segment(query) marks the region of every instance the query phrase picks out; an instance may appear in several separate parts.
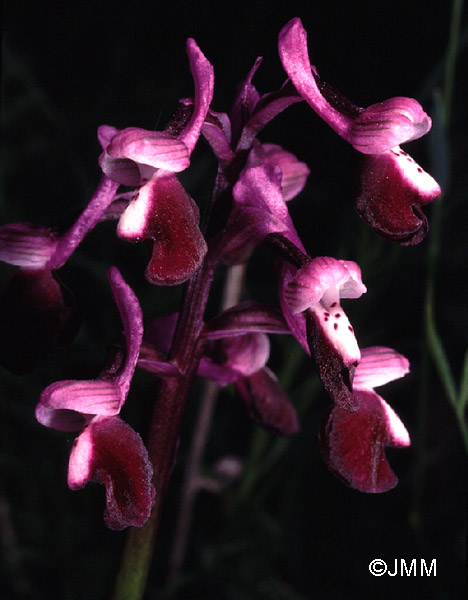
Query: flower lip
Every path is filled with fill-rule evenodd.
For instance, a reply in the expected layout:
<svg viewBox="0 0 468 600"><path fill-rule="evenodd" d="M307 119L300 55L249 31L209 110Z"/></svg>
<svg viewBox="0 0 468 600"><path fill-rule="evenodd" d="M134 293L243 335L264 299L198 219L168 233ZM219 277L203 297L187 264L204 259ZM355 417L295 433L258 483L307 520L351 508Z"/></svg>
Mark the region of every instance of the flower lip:
<svg viewBox="0 0 468 600"><path fill-rule="evenodd" d="M413 245L419 243L427 233L428 227L427 220L420 207L431 202L441 195L441 189L437 182L426 172L405 152L397 146L390 151L377 155L369 155L365 157L361 169L359 181L360 188L355 202L357 211L363 220L367 222L378 233L389 240L398 242L403 245Z"/></svg>
<svg viewBox="0 0 468 600"><path fill-rule="evenodd" d="M75 441L70 455L68 475L68 484L71 490L79 489L92 481L106 485L106 507L104 518L106 525L111 529L120 530L130 526L141 527L149 518L155 497L155 489L151 482L153 471L146 449L140 436L118 417L95 417Z"/></svg>
<svg viewBox="0 0 468 600"><path fill-rule="evenodd" d="M353 394L360 404L358 412L351 413L336 406L331 409L322 427L320 438L322 455L331 470L353 488L369 493L380 493L392 489L398 481L388 463L384 453L384 446L405 447L410 446L410 437L400 418L384 399L374 392L374 388L404 376L410 370L407 358L390 348L378 346L361 349L361 361L354 371Z"/></svg>

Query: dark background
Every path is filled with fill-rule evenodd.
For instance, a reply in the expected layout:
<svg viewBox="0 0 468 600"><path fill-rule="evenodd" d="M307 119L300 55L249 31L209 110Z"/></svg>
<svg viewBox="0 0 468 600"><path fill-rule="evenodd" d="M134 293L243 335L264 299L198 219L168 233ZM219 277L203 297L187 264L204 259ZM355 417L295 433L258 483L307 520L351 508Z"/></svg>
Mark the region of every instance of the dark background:
<svg viewBox="0 0 468 600"><path fill-rule="evenodd" d="M390 345L406 355L413 366L409 376L381 390L409 428L412 448L386 453L401 483L385 495L364 495L344 487L326 468L319 453L317 431L328 404L309 363L292 339L273 340L272 364L301 413L302 432L283 445L257 433L228 389L221 395L206 456L207 466L232 453L247 461L246 474L260 473L246 496L242 481L234 483L219 497L204 492L198 499L186 567L175 589L166 587L167 562L179 497L181 471L200 392L197 386L188 406L179 455L148 587L147 598L305 599L406 598L416 594L431 600L463 598L466 527L466 456L453 412L433 368L423 371L424 341L423 320L428 240L414 248L402 248L378 238L360 222L351 204L359 155L332 133L305 104L291 107L264 130L260 140L279 143L308 163L312 171L306 189L290 208L308 252L359 261L368 295L346 306L361 345ZM449 36L450 3L409 0L375 1L267 1L203 2L25 2L4 2L2 61L2 178L0 222L28 221L57 226L69 225L88 201L99 178L96 129L99 124L162 129L175 109L177 99L193 94L184 46L187 36L194 37L216 71L214 110L227 111L236 86L260 54L265 59L254 80L261 94L277 89L285 79L277 53L277 34L291 17L300 16L308 32L311 56L321 75L361 107L397 95L416 97L437 122L436 100L442 87L444 58ZM45 429L34 420L34 408L43 387L58 379L95 376L120 325L104 274L115 263L140 297L147 319L176 308L181 291L153 289L144 281L145 249L115 240L115 225L108 222L90 234L60 275L73 290L82 309L82 330L72 346L21 378L0 370L1 512L3 598L86 600L109 598L125 533L109 532L102 523L103 489L95 485L74 493L66 488L67 459L74 436ZM446 152L434 134L410 145L409 150L423 166L439 176L444 187L442 233L435 298L437 325L458 382L468 338L466 294L468 258L466 235L467 201L466 22L465 17ZM192 168L181 177L203 212L215 174L215 163L203 141L193 155ZM155 383L146 373L137 373L123 416L145 436ZM395 558L437 560L437 577L371 577L367 564L380 557L393 567ZM249 271L247 297L273 300L276 294L269 256L259 251ZM272 451L271 468L259 468L251 453L251 443L266 443L265 456ZM3 279L14 269L1 265Z"/></svg>

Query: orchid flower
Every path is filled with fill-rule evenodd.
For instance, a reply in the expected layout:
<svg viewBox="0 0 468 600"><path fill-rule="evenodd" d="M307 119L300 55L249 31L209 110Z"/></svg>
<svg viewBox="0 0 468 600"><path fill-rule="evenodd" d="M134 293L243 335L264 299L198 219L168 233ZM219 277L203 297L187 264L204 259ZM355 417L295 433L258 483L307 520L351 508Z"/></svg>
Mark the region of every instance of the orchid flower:
<svg viewBox="0 0 468 600"><path fill-rule="evenodd" d="M3 285L0 291L0 363L13 372L21 373L34 367L44 356L72 339L77 333L79 320L72 295L59 279L55 271L64 265L90 230L100 221L113 201L118 185L104 175L89 203L74 224L64 234L58 235L47 228L27 223L6 224L0 227L0 260L20 268Z"/></svg>
<svg viewBox="0 0 468 600"><path fill-rule="evenodd" d="M364 109L356 106L320 80L316 67L310 64L307 46L307 34L299 18L293 18L281 31L279 37L279 53L284 69L298 92L326 123L357 150L365 155L360 178L360 189L356 202L356 208L361 217L375 230L386 238L406 245L419 243L427 233L428 223L420 207L437 198L442 191L436 181L427 173L405 152L400 149L400 144L416 139L426 134L431 126L431 120L415 99L399 97L389 99Z"/></svg>
<svg viewBox="0 0 468 600"><path fill-rule="evenodd" d="M373 389L401 377L409 372L409 364L406 358L392 349L383 347L369 347L361 350L361 360L355 371L353 385L353 394L359 398L360 406L358 411L352 413L336 406L332 408L323 426L321 434L321 447L324 458L330 468L351 487L363 492L378 493L390 490L397 484L397 478L389 466L384 453L384 446L405 447L410 446L410 437L405 427L393 409Z"/></svg>
<svg viewBox="0 0 468 600"><path fill-rule="evenodd" d="M116 182L137 188L128 206L121 214L117 229L118 236L129 241L153 240L152 256L146 270L146 277L152 283L160 285L177 285L189 279L199 268L207 250L206 243L198 226L200 218L198 207L185 190L175 175L189 166L191 154L198 140L213 94L214 79L213 68L202 53L193 39L188 39L187 50L195 86L195 97L191 116L187 124L173 122L169 129L183 128L178 133L150 131L133 127L119 131L113 127L104 125L99 128L98 133L103 150L98 160L103 172Z"/></svg>
<svg viewBox="0 0 468 600"><path fill-rule="evenodd" d="M115 300L118 306L124 327L126 342L126 350L124 354L119 350L115 352L110 366L94 380L66 380L51 384L42 393L36 409L36 418L42 425L64 431L81 431L74 443L69 459L68 484L71 489L78 489L93 480L106 486L106 510L104 516L106 524L113 529L122 529L130 525L142 526L148 518L154 501L155 491L151 482L152 470L145 447L139 435L118 416L126 399L137 361L143 335L142 316L138 300L117 269L111 268L108 275Z"/></svg>
<svg viewBox="0 0 468 600"><path fill-rule="evenodd" d="M353 328L340 304L340 298L357 298L367 291L361 279L360 267L352 261L339 260L329 257L318 257L307 262L292 275L290 271L286 272L281 291L281 301L284 315L293 332L302 344L306 344L316 363L322 383L334 401L341 407L352 411L357 410L359 406L352 394L351 387L354 369L360 360L360 350L355 337Z"/></svg>

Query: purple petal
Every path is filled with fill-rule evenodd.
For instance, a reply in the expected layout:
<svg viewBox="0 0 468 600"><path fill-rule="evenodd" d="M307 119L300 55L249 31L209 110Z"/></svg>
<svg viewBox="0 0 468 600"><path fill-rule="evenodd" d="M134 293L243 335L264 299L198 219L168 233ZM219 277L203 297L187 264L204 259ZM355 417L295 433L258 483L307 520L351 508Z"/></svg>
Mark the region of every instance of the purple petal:
<svg viewBox="0 0 468 600"><path fill-rule="evenodd" d="M279 36L279 53L283 66L296 89L302 97L331 128L360 152L367 154L381 154L402 143L418 138L428 132L431 126L431 120L416 100L409 98L397 97L372 105L365 110L353 105L339 93L320 81L316 68L311 66L307 48L307 34L300 20L295 17L284 27Z"/></svg>
<svg viewBox="0 0 468 600"><path fill-rule="evenodd" d="M178 136L179 140L184 143L188 150L190 156L197 142L210 105L213 97L214 83L214 71L212 66L203 54L194 40L190 38L187 41L187 52L189 57L191 73L194 79L195 89L195 101L194 110L190 120L187 125ZM176 169L167 169L169 170L176 171Z"/></svg>
<svg viewBox="0 0 468 600"><path fill-rule="evenodd" d="M246 120L251 116L259 99L259 94L252 82L254 76L262 61L262 57L258 57L246 77L244 81L242 81L237 90L230 114L232 126L234 145L235 145L240 135L242 128L245 124Z"/></svg>
<svg viewBox="0 0 468 600"><path fill-rule="evenodd" d="M16 223L4 225L0 227L0 260L9 264L25 268L39 269L45 267L53 253L57 242L51 232L46 228L27 223Z"/></svg>
<svg viewBox="0 0 468 600"><path fill-rule="evenodd" d="M370 106L354 119L352 124L350 142L355 149L365 154L379 154L387 151L401 144L421 137L429 131L432 125L431 120L417 101L411 98L395 97Z"/></svg>
<svg viewBox="0 0 468 600"><path fill-rule="evenodd" d="M219 113L209 110L202 128L202 134L208 142L220 163L228 163L236 156L231 148L231 125L228 116L224 113Z"/></svg>
<svg viewBox="0 0 468 600"><path fill-rule="evenodd" d="M112 202L119 184L113 181L104 175L102 176L98 186L91 200L80 216L71 228L58 239L53 253L50 259L47 263L47 267L52 270L57 269L63 265L73 253L84 238L100 221L103 215Z"/></svg>
<svg viewBox="0 0 468 600"><path fill-rule="evenodd" d="M106 507L104 518L106 525L111 529L120 530L130 526L142 527L150 516L155 496L155 489L151 482L153 472L146 449L140 437L132 428L117 417L105 418L96 416L76 440L70 455L68 475L68 486L73 490L81 488L91 481L106 485Z"/></svg>
<svg viewBox="0 0 468 600"><path fill-rule="evenodd" d="M362 492L379 493L392 489L398 481L387 461L384 452L384 446L404 447L410 444L409 436L403 424L391 407L379 396L373 392L360 391L355 394L360 402L359 411L351 413L336 406L332 409L321 433L321 447L324 458L330 468L350 486Z"/></svg>
<svg viewBox="0 0 468 600"><path fill-rule="evenodd" d="M279 53L282 64L291 81L299 93L326 123L342 137L349 141L352 119L335 108L327 101L320 91L315 78L316 69L312 72L307 46L307 34L299 18L294 18L282 29L279 35Z"/></svg>
<svg viewBox="0 0 468 600"><path fill-rule="evenodd" d="M212 340L245 334L252 332L275 333L289 334L290 331L281 313L277 308L267 306L257 302L249 301L237 305L225 311L216 317L210 320L205 326L203 333L205 339Z"/></svg>
<svg viewBox="0 0 468 600"><path fill-rule="evenodd" d="M113 137L106 149L106 154L112 159L127 159L133 161L138 165L145 165L157 169L161 169L173 172L179 172L189 167L189 150L184 142L167 133L142 129L134 127L130 127L121 131Z"/></svg>
<svg viewBox="0 0 468 600"><path fill-rule="evenodd" d="M113 381L96 379L96 380L83 381L68 380L56 382L48 386L41 394L40 400L36 408L36 419L44 426L64 431L74 431L82 429L88 415L95 415L110 416L118 414L123 398L120 387Z"/></svg>
<svg viewBox="0 0 468 600"><path fill-rule="evenodd" d="M265 151L265 162L276 164L280 167L282 173L281 184L281 191L286 202L296 197L303 189L310 173L310 171L306 163L300 161L291 153L286 151L277 145L271 144L262 144Z"/></svg>
<svg viewBox="0 0 468 600"><path fill-rule="evenodd" d="M390 348L375 346L361 349L361 360L354 373L353 390L370 390L402 377L409 372L409 362L405 357L394 350Z"/></svg>
<svg viewBox="0 0 468 600"><path fill-rule="evenodd" d="M260 166L245 169L233 189L233 195L237 204L244 209L255 209L250 212L252 223L256 225L258 241L270 233L280 231L292 242L301 249L302 245L293 224L286 204L281 191L281 171L279 167L273 164L265 164ZM271 226L278 222L277 227Z"/></svg>
<svg viewBox="0 0 468 600"><path fill-rule="evenodd" d="M248 377L239 379L235 384L238 392L245 404L250 417L256 422L266 429L280 435L291 435L297 433L300 428L296 412L292 404L280 386L276 377L269 369L265 368Z"/></svg>
<svg viewBox="0 0 468 600"><path fill-rule="evenodd" d="M369 155L365 157L360 177L360 188L356 203L356 208L360 216L376 231L387 239L398 242L403 245L411 245L419 243L427 233L428 227L427 220L421 209L422 206L435 200L441 193L440 187L434 179L427 173L407 154L399 148L395 148L387 152L377 155Z"/></svg>
<svg viewBox="0 0 468 600"><path fill-rule="evenodd" d="M110 267L108 274L108 278L110 282L113 295L119 310L125 333L126 347L125 361L123 367L119 372L115 380L116 384L120 387L121 399L120 409L128 393L130 385L139 355L140 348L143 336L143 317L139 302L132 289L127 285L122 276L116 267Z"/></svg>
<svg viewBox="0 0 468 600"><path fill-rule="evenodd" d="M97 134L98 140L103 150L109 145L112 139L120 130L113 126L107 125L102 125L98 127Z"/></svg>
<svg viewBox="0 0 468 600"><path fill-rule="evenodd" d="M328 312L332 306L337 306L341 298L357 298L367 291L362 282L360 269L358 265L351 261L338 260L330 257L316 257L299 268L293 278L288 281L284 291L284 295L290 306L293 314L301 312L310 307L313 308L320 302Z"/></svg>
<svg viewBox="0 0 468 600"><path fill-rule="evenodd" d="M180 373L174 364L166 360L162 352L147 342L144 341L141 346L137 366L160 377L174 376L180 374Z"/></svg>
<svg viewBox="0 0 468 600"><path fill-rule="evenodd" d="M273 119L287 108L293 104L303 100L300 96L288 80L278 91L263 95L257 102L252 115L244 127L237 145L237 150L247 149L251 147L253 141L260 131Z"/></svg>
<svg viewBox="0 0 468 600"><path fill-rule="evenodd" d="M145 331L145 340L147 340L159 350L166 354L169 353L172 343L178 320L179 314L176 312L168 315L156 317L151 322Z"/></svg>

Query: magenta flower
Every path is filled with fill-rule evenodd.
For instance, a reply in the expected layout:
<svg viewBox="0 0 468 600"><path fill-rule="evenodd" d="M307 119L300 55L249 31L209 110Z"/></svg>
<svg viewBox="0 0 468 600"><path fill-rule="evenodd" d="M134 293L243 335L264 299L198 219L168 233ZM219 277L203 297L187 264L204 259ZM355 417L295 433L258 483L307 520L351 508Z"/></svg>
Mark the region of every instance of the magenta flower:
<svg viewBox="0 0 468 600"><path fill-rule="evenodd" d="M195 84L195 97L189 120L185 120L192 101L184 101L183 119L173 120L166 132L155 132L133 127L119 131L114 127L102 125L98 132L103 151L98 161L104 173L119 183L137 188L128 206L121 214L117 230L119 237L129 241L153 240L152 256L146 270L146 277L152 283L160 285L175 285L184 282L198 270L207 251L206 243L199 229L199 209L174 174L189 167L191 154L197 142L213 96L214 77L212 65L206 59L193 39L188 39L187 48L191 69Z"/></svg>
<svg viewBox="0 0 468 600"><path fill-rule="evenodd" d="M355 337L353 328L340 304L341 298L357 298L367 291L362 281L360 268L356 263L327 257L318 257L307 262L293 274L291 270L286 271L281 296L283 312L288 323L298 339L311 353L317 365L322 383L336 404L350 411L357 410L359 405L352 393L352 381L354 370L360 359L360 350Z"/></svg>
<svg viewBox="0 0 468 600"><path fill-rule="evenodd" d="M46 228L27 223L6 224L0 227L0 260L20 268L4 283L0 291L0 363L13 372L21 373L35 367L45 355L71 341L78 331L79 319L72 294L60 281L55 271L65 264L89 231L99 223L114 199L118 184L103 176L89 203L77 220L67 231L59 235Z"/></svg>
<svg viewBox="0 0 468 600"><path fill-rule="evenodd" d="M126 343L126 350L118 348L113 352L111 364L95 380L67 380L53 383L43 391L36 409L36 418L42 425L64 431L81 431L74 444L69 461L68 482L70 489L79 489L92 480L106 486L106 509L104 516L106 524L113 529L122 529L130 525L142 526L149 517L154 501L155 491L151 482L152 470L145 447L139 435L118 416L126 399L137 361L143 335L142 316L138 300L116 268L110 268L109 275L112 291L123 321Z"/></svg>
<svg viewBox="0 0 468 600"><path fill-rule="evenodd" d="M321 434L321 449L325 460L331 470L353 488L363 492L376 493L388 491L396 485L398 480L388 464L384 451L385 446L405 447L410 445L409 434L401 421L392 408L373 389L403 376L410 371L407 359L392 349L381 347L370 347L361 350L361 361L354 372L353 393L359 400L361 406L357 412L349 412L337 406L333 407L324 423Z"/></svg>
<svg viewBox="0 0 468 600"><path fill-rule="evenodd" d="M361 186L356 202L358 213L375 230L386 238L405 245L420 243L429 228L421 207L437 198L442 193L436 181L399 148L400 144L416 139L426 134L431 126L431 120L416 100L402 97L392 98L364 109L356 106L321 81L316 68L310 64L307 46L307 35L299 18L294 18L281 30L279 37L279 52L282 63L291 81L299 93L325 122L356 149L365 155L361 176Z"/></svg>

